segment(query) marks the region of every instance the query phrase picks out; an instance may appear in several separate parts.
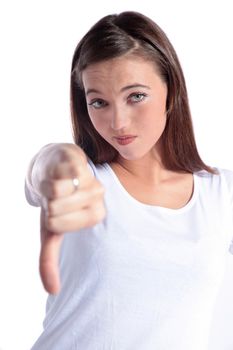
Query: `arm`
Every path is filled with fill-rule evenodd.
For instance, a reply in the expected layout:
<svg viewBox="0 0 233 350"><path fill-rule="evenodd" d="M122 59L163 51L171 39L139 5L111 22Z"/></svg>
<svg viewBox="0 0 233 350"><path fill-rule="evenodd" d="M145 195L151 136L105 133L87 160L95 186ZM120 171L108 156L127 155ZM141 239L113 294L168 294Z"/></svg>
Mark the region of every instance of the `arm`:
<svg viewBox="0 0 233 350"><path fill-rule="evenodd" d="M32 205L41 207L41 242L40 265L40 273L42 281L46 290L51 293L57 293L60 288L58 265L60 246L65 232L76 232L82 228L93 226L104 218L105 214L104 199L104 191L103 187L95 178L88 167L87 159L85 154L80 147L73 144L67 144L50 144L42 148L33 158L29 166L27 177L25 183L25 191L28 202ZM78 189L76 192L72 179L77 177L79 181Z"/></svg>

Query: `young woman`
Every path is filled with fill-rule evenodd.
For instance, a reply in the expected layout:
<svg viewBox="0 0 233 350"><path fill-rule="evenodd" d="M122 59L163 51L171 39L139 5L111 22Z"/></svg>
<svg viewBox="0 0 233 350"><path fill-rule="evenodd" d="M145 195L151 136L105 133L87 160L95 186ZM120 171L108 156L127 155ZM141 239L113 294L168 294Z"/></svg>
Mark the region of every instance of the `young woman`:
<svg viewBox="0 0 233 350"><path fill-rule="evenodd" d="M45 288L50 293L47 304L47 313L44 323L44 331L34 346L32 350L132 350L207 350L209 330L215 301L224 273L225 262L233 234L233 171L209 167L200 159L195 142L184 77L176 53L163 31L150 19L136 12L125 12L118 15L106 16L96 23L78 44L73 57L71 76L71 109L75 144L50 144L41 149L31 162L26 183L26 195L30 204L41 207L41 240L40 273Z"/></svg>

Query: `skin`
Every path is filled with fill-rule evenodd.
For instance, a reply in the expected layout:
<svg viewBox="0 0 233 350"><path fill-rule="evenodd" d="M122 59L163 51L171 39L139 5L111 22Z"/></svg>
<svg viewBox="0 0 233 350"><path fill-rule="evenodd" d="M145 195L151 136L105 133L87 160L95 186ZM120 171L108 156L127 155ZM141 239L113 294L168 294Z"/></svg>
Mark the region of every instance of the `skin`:
<svg viewBox="0 0 233 350"><path fill-rule="evenodd" d="M58 294L61 288L58 265L60 248L65 232L79 231L82 228L93 226L104 219L106 213L104 205L104 188L95 178L87 167L87 161L86 156L80 147L73 144L61 144L50 144L42 148L36 156L32 159L26 180L26 190L28 202L33 205L41 207L41 219L40 223L41 231L41 247L39 267L42 282L46 291L52 294ZM76 177L78 178L80 183L76 191L71 179Z"/></svg>
<svg viewBox="0 0 233 350"><path fill-rule="evenodd" d="M115 148L120 153L117 162L120 166L136 177L146 179L151 183L159 183L163 177L167 175L166 169L162 166L160 154L160 147L159 140L165 128L167 119L166 110L167 86L156 71L155 64L151 62L138 58L126 56L91 65L84 70L82 76L86 97L89 116L95 128L103 138ZM119 145L114 137L124 134L137 135L137 137L133 142L128 145ZM137 84L147 86L128 87Z"/></svg>
<svg viewBox="0 0 233 350"><path fill-rule="evenodd" d="M191 174L182 174L168 170L163 166L161 158L161 137L166 126L167 118L166 112L167 86L159 74L155 63L136 56L127 55L121 57L91 65L84 70L82 76L86 97L88 112L93 125L100 135L118 151L118 158L116 162L110 164L123 186L134 198L143 203L177 209L185 205L191 197L193 188L193 178ZM114 136L129 135L137 136L133 142L127 145L120 145Z"/></svg>
<svg viewBox="0 0 233 350"><path fill-rule="evenodd" d="M110 165L128 192L140 201L149 204L176 208L184 205L189 199L192 193L192 175L188 174L182 175L164 169L161 159L161 136L165 128L167 119L166 110L167 86L159 75L153 63L136 57L125 56L89 66L82 72L82 76L89 116L95 128L103 138L118 151L118 160ZM51 144L44 147L33 159L30 165L26 182L27 196L29 203L41 207L41 236L40 275L45 289L52 294L57 294L61 288L60 283L58 263L61 243L65 232L76 232L82 228L90 227L103 220L106 214L104 203L104 188L95 178L88 169L86 156L79 146L72 144ZM123 146L119 144L114 137L126 134L137 136L132 143ZM72 179L77 176L80 182L78 190L74 191Z"/></svg>

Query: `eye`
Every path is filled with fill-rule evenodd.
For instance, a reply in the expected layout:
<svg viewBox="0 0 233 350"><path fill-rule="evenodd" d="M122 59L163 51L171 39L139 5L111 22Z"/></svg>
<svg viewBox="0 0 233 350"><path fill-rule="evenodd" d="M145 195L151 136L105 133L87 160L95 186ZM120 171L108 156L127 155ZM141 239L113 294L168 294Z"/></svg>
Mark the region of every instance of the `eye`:
<svg viewBox="0 0 233 350"><path fill-rule="evenodd" d="M89 103L87 104L90 106L94 107L95 109L99 109L104 107L108 104L106 102L100 99L95 99L97 100L92 101Z"/></svg>
<svg viewBox="0 0 233 350"><path fill-rule="evenodd" d="M135 93L131 94L128 98L129 99L134 103L141 102L147 95L144 93Z"/></svg>

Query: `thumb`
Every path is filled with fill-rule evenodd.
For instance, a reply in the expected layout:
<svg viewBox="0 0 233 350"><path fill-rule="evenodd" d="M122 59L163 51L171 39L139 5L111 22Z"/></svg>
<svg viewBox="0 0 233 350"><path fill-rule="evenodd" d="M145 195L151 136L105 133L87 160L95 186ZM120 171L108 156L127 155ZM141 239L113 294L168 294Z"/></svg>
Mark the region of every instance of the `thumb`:
<svg viewBox="0 0 233 350"><path fill-rule="evenodd" d="M43 209L41 209L41 248L39 266L40 274L42 282L46 291L51 294L55 294L59 293L60 289L59 263L59 257L60 249L64 234L56 234L51 232L46 229L44 217L45 217L45 213Z"/></svg>

